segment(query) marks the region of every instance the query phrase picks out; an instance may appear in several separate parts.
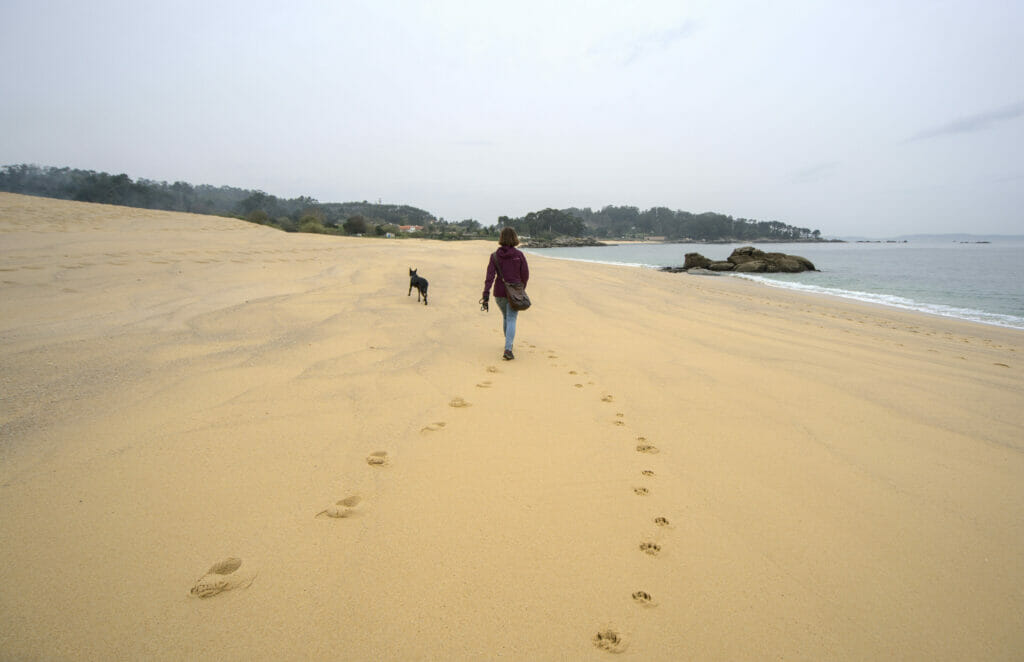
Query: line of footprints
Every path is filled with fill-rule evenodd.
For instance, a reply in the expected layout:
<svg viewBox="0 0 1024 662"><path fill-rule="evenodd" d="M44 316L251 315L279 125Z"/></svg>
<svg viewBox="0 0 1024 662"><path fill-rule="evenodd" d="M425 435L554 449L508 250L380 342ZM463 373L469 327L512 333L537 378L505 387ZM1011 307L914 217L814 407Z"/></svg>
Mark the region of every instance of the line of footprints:
<svg viewBox="0 0 1024 662"><path fill-rule="evenodd" d="M216 563L194 583L190 591L191 595L201 598L207 598L231 589L248 587L255 579L256 573L244 567L241 559L232 557ZM613 653L623 652L628 645L628 639L612 625L601 628L592 638L593 645L599 649ZM362 500L359 495L350 495L339 500L316 513L317 518L343 519L354 515ZM366 463L372 467L383 467L389 463L389 454L383 450L370 453L366 458ZM642 436L637 436L634 451L647 455L659 454L659 449ZM648 539L640 542L638 547L640 552L657 558L662 548L655 540ZM643 590L632 592L632 600L644 607L655 607L657 603L651 594ZM446 425L442 420L428 424L420 430L421 435L442 431ZM464 408L472 405L460 397L455 397L447 403L454 408ZM651 493L647 486L633 486L634 495L645 497ZM670 527L668 518L658 516L653 519L655 527ZM624 413L617 413L612 423L616 427L625 427ZM655 471L645 468L640 474L646 479L655 477ZM479 388L489 388L493 385L489 379L475 384ZM600 399L606 403L614 402L613 395L607 394ZM496 366L486 366L487 373L498 373ZM559 357L549 351L547 358L553 360ZM584 388L583 383L574 383L574 388ZM571 369L570 375L577 376L578 372Z"/></svg>
<svg viewBox="0 0 1024 662"><path fill-rule="evenodd" d="M229 590L248 587L256 579L256 572L247 567L243 568L242 558L230 557L213 565L195 581L190 591L190 595L200 598L208 598ZM316 513L315 517L320 518L343 519L353 515L362 501L360 495L350 495L339 500ZM388 451L379 450L370 453L366 458L366 463L372 467L383 467L390 463ZM421 433L441 431L445 426L446 422L434 422L421 429ZM459 396L449 401L449 406L456 408L467 407L471 405ZM496 368L489 366L488 372L497 372ZM491 382L485 382L488 387Z"/></svg>
<svg viewBox="0 0 1024 662"><path fill-rule="evenodd" d="M607 626L600 629L592 638L593 645L599 649L613 653L622 653L628 645L628 638L613 626ZM637 436L635 440L635 452L647 455L655 455L660 452L659 448L651 443L644 436ZM641 540L638 546L640 552L656 558L662 551L661 545L653 539ZM655 607L657 603L651 594L643 590L632 592L633 601L643 607ZM634 495L645 497L651 494L650 488L642 485L632 487ZM665 516L653 517L653 524L657 527L670 527L670 522ZM617 413L611 424L618 427L625 427L624 413ZM643 469L640 473L644 479L654 478L657 474L651 469ZM606 395L601 398L602 402L611 403L615 401L612 395ZM573 370L569 374L576 374Z"/></svg>
<svg viewBox="0 0 1024 662"><path fill-rule="evenodd" d="M628 637L616 627L609 625L601 627L591 640L595 648L612 653L620 653L626 650L629 642ZM646 455L657 455L661 450L642 436L637 436L635 440L635 452ZM632 600L642 607L650 608L658 605L651 593L643 590L632 592ZM651 557L657 557L663 548L656 540L648 539L640 542L638 546L639 551ZM617 411L611 425L618 427L626 427L625 414ZM671 527L667 517L659 516L652 519L655 527L663 528ZM650 488L643 486L633 486L634 495L642 497L650 495ZM655 477L655 470L645 469L640 472L643 478L648 479ZM601 402L614 403L613 395L607 394L601 397ZM548 359L557 360L558 356L548 351ZM574 388L585 388L584 383L573 383ZM568 374L578 378L578 371L570 370ZM491 382L484 382L478 387L488 387ZM556 364L550 364L554 367L560 367ZM586 383L593 386L593 381Z"/></svg>
<svg viewBox="0 0 1024 662"><path fill-rule="evenodd" d="M248 568L243 568L243 561L236 557L231 557L214 564L209 570L197 579L190 590L190 595L200 598L208 598L232 589L249 587L256 578L256 572ZM351 495L337 501L316 513L314 517L338 519L351 517L363 499L358 495ZM372 467L381 467L388 464L389 458L387 451L373 451L366 458L366 462Z"/></svg>

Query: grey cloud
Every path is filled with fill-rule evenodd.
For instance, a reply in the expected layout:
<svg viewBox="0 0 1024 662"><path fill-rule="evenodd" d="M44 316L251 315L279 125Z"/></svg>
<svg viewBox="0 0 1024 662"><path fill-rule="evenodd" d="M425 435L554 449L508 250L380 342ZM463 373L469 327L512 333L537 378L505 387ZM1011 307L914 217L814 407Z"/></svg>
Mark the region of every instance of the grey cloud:
<svg viewBox="0 0 1024 662"><path fill-rule="evenodd" d="M1024 115L1024 101L1010 106L961 118L940 126L925 130L909 138L904 142L913 142L952 134L976 132L986 130L998 124Z"/></svg>
<svg viewBox="0 0 1024 662"><path fill-rule="evenodd" d="M675 44L693 35L698 26L696 21L688 20L675 27L660 31L644 33L637 35L622 35L619 41L601 45L591 49L591 54L606 55L624 65L629 65L650 54L665 51Z"/></svg>
<svg viewBox="0 0 1024 662"><path fill-rule="evenodd" d="M801 183L825 179L834 175L840 164L840 161L827 161L813 164L795 171L791 175L791 181L795 183Z"/></svg>

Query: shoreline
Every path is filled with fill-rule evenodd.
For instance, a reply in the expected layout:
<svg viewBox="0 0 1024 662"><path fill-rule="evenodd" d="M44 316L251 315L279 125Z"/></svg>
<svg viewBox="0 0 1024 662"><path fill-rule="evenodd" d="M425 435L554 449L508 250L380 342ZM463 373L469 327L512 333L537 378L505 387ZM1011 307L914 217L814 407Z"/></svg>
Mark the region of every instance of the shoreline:
<svg viewBox="0 0 1024 662"><path fill-rule="evenodd" d="M1017 556L1024 531L1023 337L1018 331L763 286L742 279L692 278L530 256L532 308L519 316L515 361L501 362L500 315L477 306L492 242L383 241L287 234L229 219L0 195L0 373L4 383L0 457L1 651L16 659L382 659L601 659L611 650L650 660L829 659L1013 659L1023 647L1024 576ZM430 281L429 307L407 295L409 267Z"/></svg>
<svg viewBox="0 0 1024 662"><path fill-rule="evenodd" d="M864 303L926 315L926 316L960 320L984 325L1016 330L1024 330L1024 318L996 312L965 308L950 305L920 302L894 294L879 294L779 280L765 277L761 274L700 273L694 274L666 271L666 266L643 263L619 262L534 253L534 255L575 262L657 270L684 276L726 277L743 279L767 287Z"/></svg>

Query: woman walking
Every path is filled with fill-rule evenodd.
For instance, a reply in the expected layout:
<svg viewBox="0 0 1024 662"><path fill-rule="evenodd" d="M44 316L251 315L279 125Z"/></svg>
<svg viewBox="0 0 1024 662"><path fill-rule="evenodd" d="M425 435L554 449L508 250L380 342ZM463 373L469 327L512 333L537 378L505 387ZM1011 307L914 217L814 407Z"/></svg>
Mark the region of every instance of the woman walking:
<svg viewBox="0 0 1024 662"><path fill-rule="evenodd" d="M498 250L490 256L486 273L485 286L481 302L483 310L487 311L492 282L496 301L502 314L502 327L505 337L504 360L514 360L513 344L516 331L517 313L509 304L504 281L511 283L521 283L525 286L529 278L529 271L525 255L515 247L520 243L515 229L506 226L500 233ZM500 277L496 277L500 268Z"/></svg>

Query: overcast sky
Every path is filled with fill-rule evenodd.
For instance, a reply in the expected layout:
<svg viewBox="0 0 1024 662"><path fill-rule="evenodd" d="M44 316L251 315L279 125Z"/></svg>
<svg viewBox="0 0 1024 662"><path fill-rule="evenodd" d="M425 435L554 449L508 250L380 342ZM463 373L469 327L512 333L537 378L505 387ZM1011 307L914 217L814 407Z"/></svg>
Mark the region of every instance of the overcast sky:
<svg viewBox="0 0 1024 662"><path fill-rule="evenodd" d="M450 221L474 218L485 224L547 207L657 206L790 223L832 236L946 232L1024 234L1024 1L918 1L604 2L435 0L172 2L0 0L0 165L23 163L82 168L151 179L255 188L283 197L309 195L324 202L375 200L418 206Z"/></svg>

